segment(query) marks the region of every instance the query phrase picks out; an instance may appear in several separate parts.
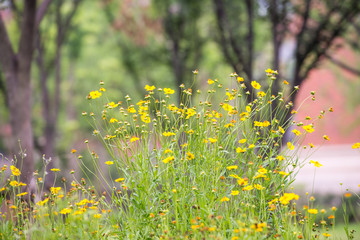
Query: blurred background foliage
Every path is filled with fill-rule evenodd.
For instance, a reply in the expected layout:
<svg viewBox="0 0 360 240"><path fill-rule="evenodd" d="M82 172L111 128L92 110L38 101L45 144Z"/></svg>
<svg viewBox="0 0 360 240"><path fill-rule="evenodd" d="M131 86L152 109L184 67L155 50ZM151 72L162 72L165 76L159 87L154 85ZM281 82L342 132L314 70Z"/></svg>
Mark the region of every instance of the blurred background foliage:
<svg viewBox="0 0 360 240"><path fill-rule="evenodd" d="M312 69L321 66L323 59L330 59L334 63L331 67L338 69L346 69L359 78L359 68L346 61L336 62L335 58L338 49L348 46L357 54L359 50L360 8L359 2L355 0L344 1L308 0L249 0L241 1L219 0L80 0L44 0L38 2L37 10L46 5L45 14L34 30L34 51L31 60L31 72L30 77L32 96L31 120L33 133L34 153L33 163L38 163L38 167L42 166L41 156L52 157L54 166L62 168L76 168L70 152L73 147L79 152L84 151L83 140L90 137L91 128L89 124L82 119L81 112L90 110L86 98L90 90L98 89L98 83L103 80L113 101L121 101L127 93L136 101L141 99L145 93L144 88L146 84L177 89L181 83L196 90L207 84L207 78L220 79L226 87L232 87L228 77L231 72L236 72L244 78L248 87L251 80L262 82L265 78L263 70L269 67L280 71L280 79L287 79L292 87L302 84ZM26 21L24 13L27 6L22 1L0 0L0 13L15 52L19 51L17 43L21 40L21 26ZM0 129L0 152L9 158L12 151L10 118L11 112L8 106L6 70L0 61ZM353 87L343 89L352 96L349 107L357 107L360 101L355 89L359 89L359 81L352 81ZM199 74L194 83L193 70L199 69ZM274 92L278 91L279 86L275 83ZM10 60L1 55L3 62Z"/></svg>

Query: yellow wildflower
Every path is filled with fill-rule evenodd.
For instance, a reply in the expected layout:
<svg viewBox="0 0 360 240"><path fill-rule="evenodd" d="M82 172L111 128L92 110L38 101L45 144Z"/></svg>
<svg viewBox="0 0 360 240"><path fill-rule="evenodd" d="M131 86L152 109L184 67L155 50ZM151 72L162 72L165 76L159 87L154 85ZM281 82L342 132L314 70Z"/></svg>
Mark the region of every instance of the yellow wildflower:
<svg viewBox="0 0 360 240"><path fill-rule="evenodd" d="M112 102L108 103L109 108L111 109L115 108L120 104L113 103L115 102Z"/></svg>
<svg viewBox="0 0 360 240"><path fill-rule="evenodd" d="M97 91L93 91L89 93L90 97L90 99L94 99L98 98L103 94L101 92Z"/></svg>
<svg viewBox="0 0 360 240"><path fill-rule="evenodd" d="M174 94L176 92L170 88L164 88L164 93L168 95L170 94Z"/></svg>
<svg viewBox="0 0 360 240"><path fill-rule="evenodd" d="M228 166L227 169L230 170L237 169L239 167L235 165L231 166Z"/></svg>
<svg viewBox="0 0 360 240"><path fill-rule="evenodd" d="M52 194L56 195L61 189L61 187L51 187L50 190Z"/></svg>
<svg viewBox="0 0 360 240"><path fill-rule="evenodd" d="M329 137L326 135L324 135L323 138L328 141L330 141Z"/></svg>
<svg viewBox="0 0 360 240"><path fill-rule="evenodd" d="M110 123L114 123L119 121L115 118L111 118L109 121Z"/></svg>
<svg viewBox="0 0 360 240"><path fill-rule="evenodd" d="M262 190L266 188L262 186L259 184L254 184L254 188L258 190Z"/></svg>
<svg viewBox="0 0 360 240"><path fill-rule="evenodd" d="M257 96L259 97L263 97L267 94L265 92L261 91L257 93Z"/></svg>
<svg viewBox="0 0 360 240"><path fill-rule="evenodd" d="M358 142L352 145L352 149L355 149L360 148L360 142Z"/></svg>
<svg viewBox="0 0 360 240"><path fill-rule="evenodd" d="M226 93L226 97L227 95L229 100L235 99L234 98L234 97L231 93L227 92Z"/></svg>
<svg viewBox="0 0 360 240"><path fill-rule="evenodd" d="M26 192L21 193L16 195L17 196L20 197L18 196L23 196L29 194Z"/></svg>
<svg viewBox="0 0 360 240"><path fill-rule="evenodd" d="M194 109L190 108L188 108L186 112L187 116L186 119L188 119L196 114L196 111Z"/></svg>
<svg viewBox="0 0 360 240"><path fill-rule="evenodd" d="M225 103L226 104L223 104L222 108L226 111L230 113L232 113L233 109L234 108L230 105Z"/></svg>
<svg viewBox="0 0 360 240"><path fill-rule="evenodd" d="M169 153L173 153L173 151L169 149L167 149L163 152L166 154Z"/></svg>
<svg viewBox="0 0 360 240"><path fill-rule="evenodd" d="M297 136L300 136L301 134L301 132L296 129L295 128L292 132Z"/></svg>
<svg viewBox="0 0 360 240"><path fill-rule="evenodd" d="M45 198L44 200L37 202L37 205L42 206L46 204L49 200L49 198Z"/></svg>
<svg viewBox="0 0 360 240"><path fill-rule="evenodd" d="M149 116L144 114L144 115L141 116L141 120L146 123L150 123L151 120Z"/></svg>
<svg viewBox="0 0 360 240"><path fill-rule="evenodd" d="M241 192L237 191L231 191L231 195L235 196L239 194Z"/></svg>
<svg viewBox="0 0 360 240"><path fill-rule="evenodd" d="M208 139L210 143L214 143L217 142L217 139L215 138L210 138Z"/></svg>
<svg viewBox="0 0 360 240"><path fill-rule="evenodd" d="M279 202L281 202L281 204L285 205L290 204L288 203L292 200L298 200L299 198L300 197L296 194L292 193L284 193L284 195L283 196L279 198Z"/></svg>
<svg viewBox="0 0 360 240"><path fill-rule="evenodd" d="M165 163L165 164L169 162L174 160L176 158L174 156L170 156L166 158L162 161Z"/></svg>
<svg viewBox="0 0 360 240"><path fill-rule="evenodd" d="M283 171L279 171L278 173L283 176L286 176L290 174Z"/></svg>
<svg viewBox="0 0 360 240"><path fill-rule="evenodd" d="M112 161L106 161L105 164L108 165L113 165L115 163Z"/></svg>
<svg viewBox="0 0 360 240"><path fill-rule="evenodd" d="M269 68L266 70L264 71L268 74L272 74L276 72L275 71Z"/></svg>
<svg viewBox="0 0 360 240"><path fill-rule="evenodd" d="M230 199L228 197L224 196L220 201L220 202L229 201Z"/></svg>
<svg viewBox="0 0 360 240"><path fill-rule="evenodd" d="M69 208L65 208L61 210L60 213L61 214L65 215L66 214L71 213L72 210Z"/></svg>
<svg viewBox="0 0 360 240"><path fill-rule="evenodd" d="M318 212L318 210L316 209L308 209L308 212L311 214L317 214Z"/></svg>
<svg viewBox="0 0 360 240"><path fill-rule="evenodd" d="M20 185L19 184L17 181L14 180L10 182L10 186L16 187Z"/></svg>
<svg viewBox="0 0 360 240"><path fill-rule="evenodd" d="M249 191L254 189L255 188L251 185L249 185L245 187L241 190L245 191Z"/></svg>
<svg viewBox="0 0 360 240"><path fill-rule="evenodd" d="M191 160L195 158L194 154L190 153L192 152L187 152L186 154L186 158L189 160Z"/></svg>
<svg viewBox="0 0 360 240"><path fill-rule="evenodd" d="M74 203L78 206L82 206L91 202L87 199L84 199L79 202L77 203Z"/></svg>
<svg viewBox="0 0 360 240"><path fill-rule="evenodd" d="M244 185L244 186L248 185L248 183L247 179L243 178L245 179L238 177L237 183L241 186Z"/></svg>
<svg viewBox="0 0 360 240"><path fill-rule="evenodd" d="M288 141L287 146L289 149L290 150L294 150L295 148L295 147L290 141L289 143Z"/></svg>
<svg viewBox="0 0 360 240"><path fill-rule="evenodd" d="M310 160L310 163L314 164L315 167L319 167L324 166L317 161Z"/></svg>
<svg viewBox="0 0 360 240"><path fill-rule="evenodd" d="M215 82L211 79L208 79L208 84L210 85L214 83Z"/></svg>
<svg viewBox="0 0 360 240"><path fill-rule="evenodd" d="M134 107L130 107L126 110L130 113L136 113L136 109Z"/></svg>
<svg viewBox="0 0 360 240"><path fill-rule="evenodd" d="M303 129L310 133L314 132L314 128L313 128L312 124L307 125L303 126Z"/></svg>
<svg viewBox="0 0 360 240"><path fill-rule="evenodd" d="M19 176L21 173L19 169L12 165L10 167L11 171L14 176Z"/></svg>
<svg viewBox="0 0 360 240"><path fill-rule="evenodd" d="M239 147L237 148L236 149L237 154L238 153L242 153L246 151L246 148L242 149L243 148Z"/></svg>
<svg viewBox="0 0 360 240"><path fill-rule="evenodd" d="M130 140L131 143L137 141L141 139L135 136L133 136Z"/></svg>
<svg viewBox="0 0 360 240"><path fill-rule="evenodd" d="M256 89L260 89L261 87L261 85L255 81L252 81L251 83L252 87Z"/></svg>
<svg viewBox="0 0 360 240"><path fill-rule="evenodd" d="M157 87L153 86L146 85L145 88L146 91L152 91Z"/></svg>
<svg viewBox="0 0 360 240"><path fill-rule="evenodd" d="M163 136L168 137L169 136L173 136L177 134L170 132L165 132L164 131Z"/></svg>

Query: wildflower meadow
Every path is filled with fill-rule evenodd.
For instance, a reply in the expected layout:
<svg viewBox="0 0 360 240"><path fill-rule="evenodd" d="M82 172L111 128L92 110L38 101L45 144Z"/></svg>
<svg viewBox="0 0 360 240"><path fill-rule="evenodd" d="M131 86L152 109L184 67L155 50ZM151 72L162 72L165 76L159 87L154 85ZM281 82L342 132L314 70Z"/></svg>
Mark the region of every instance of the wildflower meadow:
<svg viewBox="0 0 360 240"><path fill-rule="evenodd" d="M27 186L20 181L21 169L15 168L15 163L1 167L1 176L5 183L0 190L1 215L0 239L233 239L341 239L335 229L339 216L345 223L343 231L348 239L359 239L360 233L350 229L348 214L352 211L346 203L351 195L345 195L341 206L321 208L312 194L297 195L293 190L292 184L303 165L311 163L315 169L323 165L311 159L311 155L321 146L303 145L304 138L316 130L316 122L332 115L333 108L321 111L317 116L309 116L305 119L297 119L297 110L289 99L293 92L298 91L299 86L291 90L287 81L279 79L277 71L269 69L264 72L265 87L254 81L246 85L242 77L234 73L224 79L231 82L227 89L219 79L209 79L205 85L198 90L190 86L181 85L177 90L163 86L145 86L146 95L139 101L133 101L130 94L123 99L113 99L107 94L112 90L103 82L86 97L91 109L81 113L93 130L83 144L88 147L88 154L82 156L75 148L71 151L81 170L82 178L78 179L72 170L69 178L62 177L63 169L53 168L56 180L49 190L45 189L46 172L39 170L34 173L35 185L33 192L27 192ZM281 92L270 92L274 81L282 81ZM99 149L94 149L91 143L97 141L102 143L104 154L99 154ZM316 99L316 92L310 92L307 101ZM198 71L193 71L193 82L197 81ZM299 153L309 156L306 160L300 160ZM331 141L331 136L323 135L323 141ZM336 214L342 205L343 217ZM360 148L360 143L354 143L354 151ZM297 204L300 199L307 205ZM354 191L353 196L359 199Z"/></svg>

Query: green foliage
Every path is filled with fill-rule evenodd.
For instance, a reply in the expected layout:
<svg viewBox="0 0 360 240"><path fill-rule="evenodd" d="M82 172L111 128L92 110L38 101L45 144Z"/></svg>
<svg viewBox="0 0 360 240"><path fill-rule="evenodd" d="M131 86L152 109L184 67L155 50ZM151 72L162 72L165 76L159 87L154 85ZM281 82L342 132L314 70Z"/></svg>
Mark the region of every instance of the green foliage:
<svg viewBox="0 0 360 240"><path fill-rule="evenodd" d="M262 91L262 87L255 81L251 84L257 96L248 103L248 90L243 83L243 79L232 73L229 78L232 88L224 88L219 80L208 80L208 87L195 92L183 85L177 90L146 85L144 90L148 93L142 101L134 102L128 94L124 100L110 98L110 89L101 81L99 89L90 92L87 97L92 111L81 114L94 129L93 134L102 144L108 155L100 154L101 150L94 151L92 140L85 140L91 158L85 158L74 149L73 156L78 163L84 177L79 180L71 173L70 179L61 178L62 188L55 184L62 170L54 168L49 171L55 172L55 181L49 192L44 192L45 171L36 172L36 188L34 194L23 192L20 180L21 171L12 165L1 168L2 179L6 179L0 191L3 195L2 204L8 210L2 214L1 237L5 239L16 237L20 239L33 238L60 239L76 238L85 239L162 239L170 238L213 239L221 238L234 239L297 239L335 236L335 230L327 227L335 223L335 206L329 212L315 209L315 198L307 196L308 205L301 210L294 202L300 197L290 191L290 186L302 164L297 157L299 150L310 153L314 150L298 146L305 136L313 131L312 123L306 125L290 120L281 122L285 109L290 110L290 104L282 92L272 97L270 90ZM291 141L282 141L286 129L292 126L298 126ZM270 86L276 78L277 72L270 69L265 71ZM179 106L174 97L179 90L182 102ZM49 165L49 160L43 157L44 166ZM310 161L317 167L322 166L318 162ZM194 81L196 81L198 72L194 72ZM201 100L194 100L193 93ZM347 229L349 236L354 233ZM284 90L288 87L284 82Z"/></svg>

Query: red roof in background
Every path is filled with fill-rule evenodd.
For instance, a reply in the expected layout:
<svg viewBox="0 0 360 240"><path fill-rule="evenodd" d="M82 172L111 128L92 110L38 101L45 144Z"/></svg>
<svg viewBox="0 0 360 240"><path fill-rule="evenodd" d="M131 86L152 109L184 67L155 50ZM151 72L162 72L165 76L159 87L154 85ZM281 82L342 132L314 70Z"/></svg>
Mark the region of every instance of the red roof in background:
<svg viewBox="0 0 360 240"><path fill-rule="evenodd" d="M299 107L304 100L309 96L311 91L316 91L316 100L312 102L311 97L303 104L298 112L296 119L305 123L315 121L315 131L306 136L305 143L320 144L324 142L322 136L326 134L330 139L329 143L326 140L325 144L348 144L360 142L360 84L359 77L326 61L322 66L311 71L308 77L302 85L297 97L296 106ZM338 59L350 66L355 66L360 63L360 57L354 54L352 50L347 47L337 51L337 54L333 57ZM326 111L325 117L321 120L317 119L322 110ZM312 117L311 121L304 120L306 116ZM335 110L332 113L328 111L331 106ZM350 101L357 97L358 101Z"/></svg>

